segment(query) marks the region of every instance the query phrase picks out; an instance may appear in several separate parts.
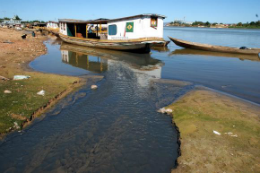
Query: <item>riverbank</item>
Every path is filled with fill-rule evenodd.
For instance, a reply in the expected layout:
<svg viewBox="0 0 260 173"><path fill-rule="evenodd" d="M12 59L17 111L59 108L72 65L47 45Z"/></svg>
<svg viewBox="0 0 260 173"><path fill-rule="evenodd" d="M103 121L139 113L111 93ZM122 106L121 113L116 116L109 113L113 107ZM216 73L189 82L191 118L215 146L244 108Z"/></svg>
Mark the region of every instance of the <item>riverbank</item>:
<svg viewBox="0 0 260 173"><path fill-rule="evenodd" d="M172 170L172 173L179 172L258 172L260 169L260 124L260 107L250 103L202 88L198 88L188 93L177 101L165 108L171 108L173 111L173 121L179 129L181 145L181 155L178 159L179 166L175 169Z"/></svg>
<svg viewBox="0 0 260 173"><path fill-rule="evenodd" d="M52 106L57 101L81 85L85 84L86 80L81 78L42 73L34 71L28 67L29 62L33 60L37 57L48 52L43 42L47 37L37 33L35 38L28 34L26 39L22 39L21 36L25 31L17 31L9 29L0 28L0 106L0 137L4 136L7 133L16 130L20 130L35 118ZM30 76L30 79L20 80L13 80L13 75L23 75ZM36 94L36 93L42 90L46 91L44 96Z"/></svg>

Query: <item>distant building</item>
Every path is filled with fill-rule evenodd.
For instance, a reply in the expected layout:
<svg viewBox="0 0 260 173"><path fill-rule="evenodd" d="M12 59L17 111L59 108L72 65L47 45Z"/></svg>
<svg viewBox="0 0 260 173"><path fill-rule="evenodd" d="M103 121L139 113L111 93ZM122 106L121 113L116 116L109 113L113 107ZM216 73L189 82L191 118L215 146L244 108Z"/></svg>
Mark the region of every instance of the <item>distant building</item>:
<svg viewBox="0 0 260 173"><path fill-rule="evenodd" d="M52 29L59 29L59 23L54 21L48 21L47 24L47 28Z"/></svg>
<svg viewBox="0 0 260 173"><path fill-rule="evenodd" d="M18 16L14 16L14 17L8 20L4 20L2 23L6 25L18 25L19 24L20 26L21 22L21 19L17 19Z"/></svg>

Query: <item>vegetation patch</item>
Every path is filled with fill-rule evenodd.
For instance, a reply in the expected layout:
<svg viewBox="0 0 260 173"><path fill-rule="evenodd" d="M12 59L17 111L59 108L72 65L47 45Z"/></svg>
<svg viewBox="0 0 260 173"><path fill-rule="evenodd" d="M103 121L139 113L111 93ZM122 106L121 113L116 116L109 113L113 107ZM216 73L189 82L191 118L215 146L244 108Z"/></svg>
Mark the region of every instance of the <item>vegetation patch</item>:
<svg viewBox="0 0 260 173"><path fill-rule="evenodd" d="M28 35L26 39L22 39L21 36L24 33L10 29L0 29L0 137L9 132L15 130L19 130L30 121L52 105L58 100L80 85L84 84L85 79L83 79L76 77L64 76L52 74L46 74L33 71L27 67L28 63L38 56L46 53L46 49L42 42L47 38L36 32L36 38ZM17 80L13 80L14 75L25 75L30 77L29 79ZM44 96L36 94L42 90L46 91L45 92Z"/></svg>
<svg viewBox="0 0 260 173"><path fill-rule="evenodd" d="M173 120L179 129L180 133L181 147L181 155L178 159L179 166L171 172L258 172L260 168L260 108L257 106L246 102L204 89L200 88L190 92L176 102L165 108L173 109Z"/></svg>

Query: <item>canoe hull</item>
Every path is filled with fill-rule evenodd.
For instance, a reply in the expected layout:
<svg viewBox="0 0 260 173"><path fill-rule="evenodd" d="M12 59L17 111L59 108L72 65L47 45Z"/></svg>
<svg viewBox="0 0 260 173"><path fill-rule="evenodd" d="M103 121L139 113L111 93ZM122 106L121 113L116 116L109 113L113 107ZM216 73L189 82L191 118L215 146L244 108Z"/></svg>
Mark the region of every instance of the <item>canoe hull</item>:
<svg viewBox="0 0 260 173"><path fill-rule="evenodd" d="M247 49L243 49L232 47L217 46L205 44L198 43L185 41L183 40L177 39L170 37L169 38L177 45L186 48L201 50L217 52L232 53L243 54L247 54L258 55L260 53L260 49L256 48Z"/></svg>
<svg viewBox="0 0 260 173"><path fill-rule="evenodd" d="M142 41L136 41L130 42L124 41L126 42L119 41L121 42L111 41L112 42L106 41L100 41L93 39L78 39L74 37L70 37L60 34L59 36L63 41L68 43L75 44L83 46L98 48L107 49L124 51L135 52L146 53L150 52L150 43L149 43Z"/></svg>

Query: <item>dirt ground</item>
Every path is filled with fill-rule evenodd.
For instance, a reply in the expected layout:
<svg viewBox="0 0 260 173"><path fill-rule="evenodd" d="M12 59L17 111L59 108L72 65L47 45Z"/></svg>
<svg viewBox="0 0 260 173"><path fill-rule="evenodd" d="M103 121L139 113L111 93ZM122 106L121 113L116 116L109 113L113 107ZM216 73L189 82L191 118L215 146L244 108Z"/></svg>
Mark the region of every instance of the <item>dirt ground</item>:
<svg viewBox="0 0 260 173"><path fill-rule="evenodd" d="M41 55L46 53L46 47L42 42L48 38L39 34L41 33L36 32L36 37L32 37L29 33L26 39L22 39L21 36L25 31L16 31L12 29L8 29L0 28L0 137L9 132L15 130L19 130L26 124L39 115L45 110L54 104L56 101L86 82L86 81L80 78L50 74L46 74L34 71L28 67L29 62ZM13 80L13 75L27 75L31 78L24 80ZM45 90L45 96L36 95L41 90ZM8 89L8 93L6 93Z"/></svg>
<svg viewBox="0 0 260 173"><path fill-rule="evenodd" d="M260 107L251 103L246 102L236 98L231 97L202 88L199 88L190 92L171 105L167 107L172 109L173 121L177 126L179 128L181 141L181 155L178 159L179 166L175 169L172 170L172 173L181 172L260 172Z"/></svg>

